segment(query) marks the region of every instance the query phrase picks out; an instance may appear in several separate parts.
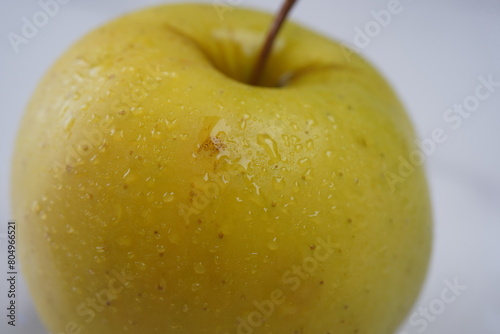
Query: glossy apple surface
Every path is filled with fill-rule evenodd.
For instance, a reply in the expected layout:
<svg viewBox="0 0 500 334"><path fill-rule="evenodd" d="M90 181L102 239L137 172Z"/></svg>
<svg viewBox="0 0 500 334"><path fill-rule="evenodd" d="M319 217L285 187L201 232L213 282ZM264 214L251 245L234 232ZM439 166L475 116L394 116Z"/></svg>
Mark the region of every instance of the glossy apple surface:
<svg viewBox="0 0 500 334"><path fill-rule="evenodd" d="M13 165L12 188L13 213L19 224L22 267L39 313L51 333L294 333L333 334L354 333L385 334L393 332L408 312L418 294L427 269L431 240L431 217L426 180L420 167L396 183L389 178L414 149L414 132L404 110L391 88L372 66L356 55L347 56L341 45L297 25L288 23L278 38L260 86L245 85L272 16L240 8L222 13L210 5L169 5L136 12L116 20L88 34L61 57L39 85L27 109L18 136Z"/></svg>

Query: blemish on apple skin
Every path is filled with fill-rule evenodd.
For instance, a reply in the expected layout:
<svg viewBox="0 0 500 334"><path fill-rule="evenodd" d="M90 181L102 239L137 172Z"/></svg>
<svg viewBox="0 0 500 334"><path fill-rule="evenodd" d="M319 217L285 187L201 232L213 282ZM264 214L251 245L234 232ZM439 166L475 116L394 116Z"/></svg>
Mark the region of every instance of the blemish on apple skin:
<svg viewBox="0 0 500 334"><path fill-rule="evenodd" d="M221 240L222 239L224 238L224 235L221 231L218 236Z"/></svg>
<svg viewBox="0 0 500 334"><path fill-rule="evenodd" d="M198 150L198 152L202 152L203 151L208 152L208 153L210 157L220 153L221 152L226 148L226 146L220 138L216 137L207 137Z"/></svg>

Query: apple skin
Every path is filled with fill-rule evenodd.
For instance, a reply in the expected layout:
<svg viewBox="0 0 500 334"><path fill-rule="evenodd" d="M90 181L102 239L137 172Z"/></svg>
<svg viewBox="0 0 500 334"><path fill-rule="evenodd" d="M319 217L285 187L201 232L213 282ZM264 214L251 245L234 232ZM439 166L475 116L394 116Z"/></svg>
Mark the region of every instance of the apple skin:
<svg viewBox="0 0 500 334"><path fill-rule="evenodd" d="M372 66L355 54L347 58L339 44L295 24L287 23L277 40L260 87L245 84L272 16L245 9L230 10L221 17L213 5L165 5L132 13L95 30L71 47L51 68L35 92L21 124L12 166L12 206L20 231L19 250L25 276L41 319L52 333L355 333L386 334L395 331L414 303L426 274L431 246L431 213L424 171L418 166L410 176L393 185L387 176L398 171L400 161L414 149L415 134L403 108L391 88Z"/></svg>

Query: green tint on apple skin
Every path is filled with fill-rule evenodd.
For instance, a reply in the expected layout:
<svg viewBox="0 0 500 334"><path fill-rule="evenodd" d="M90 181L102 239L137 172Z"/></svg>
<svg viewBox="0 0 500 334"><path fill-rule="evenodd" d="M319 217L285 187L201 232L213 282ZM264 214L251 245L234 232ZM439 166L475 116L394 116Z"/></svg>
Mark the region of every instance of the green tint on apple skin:
<svg viewBox="0 0 500 334"><path fill-rule="evenodd" d="M355 54L346 59L341 45L295 24L287 23L278 38L259 87L245 84L272 17L267 14L237 8L220 17L213 5L164 5L132 13L91 32L67 51L47 73L30 102L20 128L12 169L12 209L20 227L20 254L30 290L40 316L51 333L239 333L354 333L385 334L394 332L411 307L425 278L431 246L431 214L425 177L422 168L392 188L385 176L398 170L399 159L413 150L414 132L403 107L386 81L365 61Z"/></svg>

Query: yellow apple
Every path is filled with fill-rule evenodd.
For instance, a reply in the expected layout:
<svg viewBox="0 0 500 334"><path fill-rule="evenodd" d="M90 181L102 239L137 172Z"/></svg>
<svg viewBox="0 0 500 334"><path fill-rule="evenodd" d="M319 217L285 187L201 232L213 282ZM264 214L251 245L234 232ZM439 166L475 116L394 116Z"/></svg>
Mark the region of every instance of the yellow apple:
<svg viewBox="0 0 500 334"><path fill-rule="evenodd" d="M59 59L39 85L27 109L18 136L13 163L12 188L13 212L19 223L20 260L38 311L51 333L181 333L185 334L218 333L388 334L395 330L412 306L426 273L431 244L431 217L426 181L422 168L416 167L406 178L390 179L415 147L414 132L403 107L388 84L370 64L356 55L347 58L341 45L296 24L287 23L277 40L259 86L246 84L272 16L257 11L238 9L221 14L213 5L188 4L160 6L124 16L88 34Z"/></svg>

